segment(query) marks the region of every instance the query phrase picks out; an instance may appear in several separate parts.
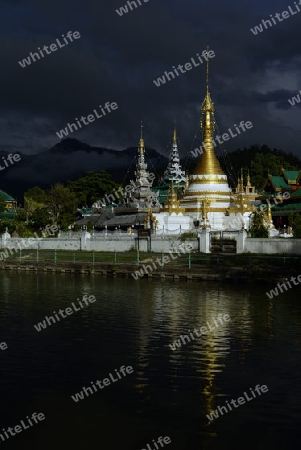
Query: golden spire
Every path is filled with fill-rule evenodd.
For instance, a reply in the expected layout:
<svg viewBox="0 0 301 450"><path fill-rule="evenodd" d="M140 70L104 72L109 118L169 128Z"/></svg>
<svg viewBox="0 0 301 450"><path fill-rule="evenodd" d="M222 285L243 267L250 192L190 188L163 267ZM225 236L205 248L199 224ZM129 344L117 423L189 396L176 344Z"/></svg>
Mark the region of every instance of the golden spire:
<svg viewBox="0 0 301 450"><path fill-rule="evenodd" d="M243 170L241 167L241 174L239 178L238 176L238 184L237 191L240 192L244 192L243 174Z"/></svg>
<svg viewBox="0 0 301 450"><path fill-rule="evenodd" d="M203 137L203 143L205 150L202 155L195 171L195 175L203 175L207 174L214 175L224 175L224 174L216 157L214 151L214 147L213 138L215 129L214 110L214 104L212 101L209 90L209 58L208 54L209 50L209 46L207 46L207 56L206 79L206 93L205 98L203 102L201 110L202 118L200 124L201 130Z"/></svg>
<svg viewBox="0 0 301 450"><path fill-rule="evenodd" d="M267 213L268 219L271 223L272 222L272 218L271 207L270 202L268 202L268 215Z"/></svg>
<svg viewBox="0 0 301 450"><path fill-rule="evenodd" d="M169 216L173 213L179 214L180 213L184 214L185 212L185 208L181 207L180 206L180 201L178 200L177 195L174 189L174 185L172 180L169 188L168 195L168 199L164 203L163 211L169 212Z"/></svg>
<svg viewBox="0 0 301 450"><path fill-rule="evenodd" d="M143 136L143 123L141 120L141 134L139 144L140 154L141 156L144 155L144 148L145 146Z"/></svg>
<svg viewBox="0 0 301 450"><path fill-rule="evenodd" d="M186 179L185 188L186 190L189 186L189 176L190 175L186 174Z"/></svg>
<svg viewBox="0 0 301 450"><path fill-rule="evenodd" d="M247 185L245 186L249 187L247 188L252 187L251 185L249 172L248 170L247 181Z"/></svg>
<svg viewBox="0 0 301 450"><path fill-rule="evenodd" d="M177 142L177 135L176 126L175 124L173 135L173 143L176 144Z"/></svg>

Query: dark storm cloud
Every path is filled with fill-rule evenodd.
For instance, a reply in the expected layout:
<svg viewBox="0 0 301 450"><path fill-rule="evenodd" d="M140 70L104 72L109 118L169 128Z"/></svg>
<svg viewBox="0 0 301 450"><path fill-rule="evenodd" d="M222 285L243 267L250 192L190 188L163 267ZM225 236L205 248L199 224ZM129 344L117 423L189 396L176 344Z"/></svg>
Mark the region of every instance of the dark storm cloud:
<svg viewBox="0 0 301 450"><path fill-rule="evenodd" d="M126 0L80 1L32 0L28 2L12 2L4 4L3 8L10 20L8 25L4 14L1 18L1 39L0 56L1 60L0 149L18 149L33 153L44 150L58 142L56 132L63 128L76 117L89 114L100 104L116 101L119 106L117 111L84 127L71 135L90 144L120 149L137 144L140 120L145 120L146 143L166 154L175 118L184 152L199 144L200 137L197 133L200 107L204 96L205 82L205 69L204 64L157 88L152 81L179 64L184 64L204 49L208 41L216 56L211 61L210 86L217 113L219 129L225 130L242 120L251 120L254 128L238 138L227 143L227 149L259 143L263 143L297 153L300 136L298 115L301 106L290 107L287 99L298 93L301 58L299 48L301 13L254 36L249 30L273 13L285 11L288 5L282 1L267 1L263 4L246 1L239 2L180 0L150 0L121 17L114 11L126 4ZM39 47L52 43L70 30L80 32L81 38L23 69L17 63Z"/></svg>

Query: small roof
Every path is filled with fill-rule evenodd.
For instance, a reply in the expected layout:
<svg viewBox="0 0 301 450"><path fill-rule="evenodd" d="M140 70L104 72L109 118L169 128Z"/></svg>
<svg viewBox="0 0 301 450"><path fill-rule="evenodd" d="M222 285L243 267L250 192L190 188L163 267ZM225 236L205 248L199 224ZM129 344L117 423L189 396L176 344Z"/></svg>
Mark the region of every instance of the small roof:
<svg viewBox="0 0 301 450"><path fill-rule="evenodd" d="M8 194L5 192L1 190L0 191L0 198L1 196L4 200L5 201L13 201L15 202L16 200Z"/></svg>
<svg viewBox="0 0 301 450"><path fill-rule="evenodd" d="M272 215L278 216L276 215L281 215L284 213L290 214L293 213L301 212L301 202L297 203L291 203L283 205L276 205L272 208Z"/></svg>
<svg viewBox="0 0 301 450"><path fill-rule="evenodd" d="M285 170L284 169L283 174L287 182L290 183L296 184L299 175L299 171L291 171Z"/></svg>
<svg viewBox="0 0 301 450"><path fill-rule="evenodd" d="M124 215L116 216L102 223L102 226L113 227L117 227L119 226L126 227L139 224L142 225L144 224L144 220L146 216L146 213L138 213L136 214Z"/></svg>
<svg viewBox="0 0 301 450"><path fill-rule="evenodd" d="M286 183L285 179L281 176L271 176L273 175L269 176L269 180L270 180L272 184L275 189L280 189L282 188L287 189L291 189L291 187L290 185Z"/></svg>
<svg viewBox="0 0 301 450"><path fill-rule="evenodd" d="M9 211L8 212L4 212L0 213L0 219L4 218L9 219L13 219L15 216L15 212Z"/></svg>

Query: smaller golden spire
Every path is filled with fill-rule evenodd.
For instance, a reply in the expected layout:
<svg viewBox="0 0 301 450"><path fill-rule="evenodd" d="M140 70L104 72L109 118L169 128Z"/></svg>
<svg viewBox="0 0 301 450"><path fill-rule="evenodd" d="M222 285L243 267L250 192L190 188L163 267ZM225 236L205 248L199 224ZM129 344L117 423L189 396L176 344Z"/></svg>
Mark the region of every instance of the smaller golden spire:
<svg viewBox="0 0 301 450"><path fill-rule="evenodd" d="M139 144L140 154L144 154L144 148L145 146L143 136L143 123L141 120L141 134Z"/></svg>
<svg viewBox="0 0 301 450"><path fill-rule="evenodd" d="M268 219L271 223L272 221L272 215L270 202L268 202Z"/></svg>
<svg viewBox="0 0 301 450"><path fill-rule="evenodd" d="M180 213L184 214L185 212L185 208L181 207L180 206L180 202L177 197L177 195L174 189L174 185L172 180L169 188L168 195L168 199L164 203L163 211L168 212L170 216L173 212L174 213L178 215Z"/></svg>
<svg viewBox="0 0 301 450"><path fill-rule="evenodd" d="M209 50L209 46L207 43L206 56L207 54L206 69L206 94L209 94L209 55L208 57Z"/></svg>
<svg viewBox="0 0 301 450"><path fill-rule="evenodd" d="M238 182L237 189L237 193L241 193L244 192L243 177L243 170L241 167L240 176L238 176Z"/></svg>
<svg viewBox="0 0 301 450"><path fill-rule="evenodd" d="M189 186L189 176L190 175L186 174L186 179L185 188L186 190Z"/></svg>
<svg viewBox="0 0 301 450"><path fill-rule="evenodd" d="M249 187L247 188L252 187L251 184L250 179L250 175L248 170L247 181L247 185L245 186Z"/></svg>
<svg viewBox="0 0 301 450"><path fill-rule="evenodd" d="M173 135L173 143L176 144L177 142L177 135L176 126L175 124Z"/></svg>

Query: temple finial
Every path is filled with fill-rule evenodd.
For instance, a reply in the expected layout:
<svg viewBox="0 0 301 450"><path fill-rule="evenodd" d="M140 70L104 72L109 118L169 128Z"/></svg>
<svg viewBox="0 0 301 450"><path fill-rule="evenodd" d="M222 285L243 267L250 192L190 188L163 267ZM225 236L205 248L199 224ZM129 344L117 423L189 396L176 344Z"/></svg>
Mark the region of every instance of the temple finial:
<svg viewBox="0 0 301 450"><path fill-rule="evenodd" d="M209 55L208 57L209 50L209 46L207 43L206 58L207 58L206 65L206 94L210 93L209 92Z"/></svg>
<svg viewBox="0 0 301 450"><path fill-rule="evenodd" d="M144 146L143 131L143 123L141 120L141 132L139 144L139 147L141 151L144 151Z"/></svg>
<svg viewBox="0 0 301 450"><path fill-rule="evenodd" d="M176 126L176 122L175 120L174 126L173 139L173 143L176 144L177 142L177 135Z"/></svg>
<svg viewBox="0 0 301 450"><path fill-rule="evenodd" d="M251 187L250 176L249 171L248 169L247 182L247 187Z"/></svg>

